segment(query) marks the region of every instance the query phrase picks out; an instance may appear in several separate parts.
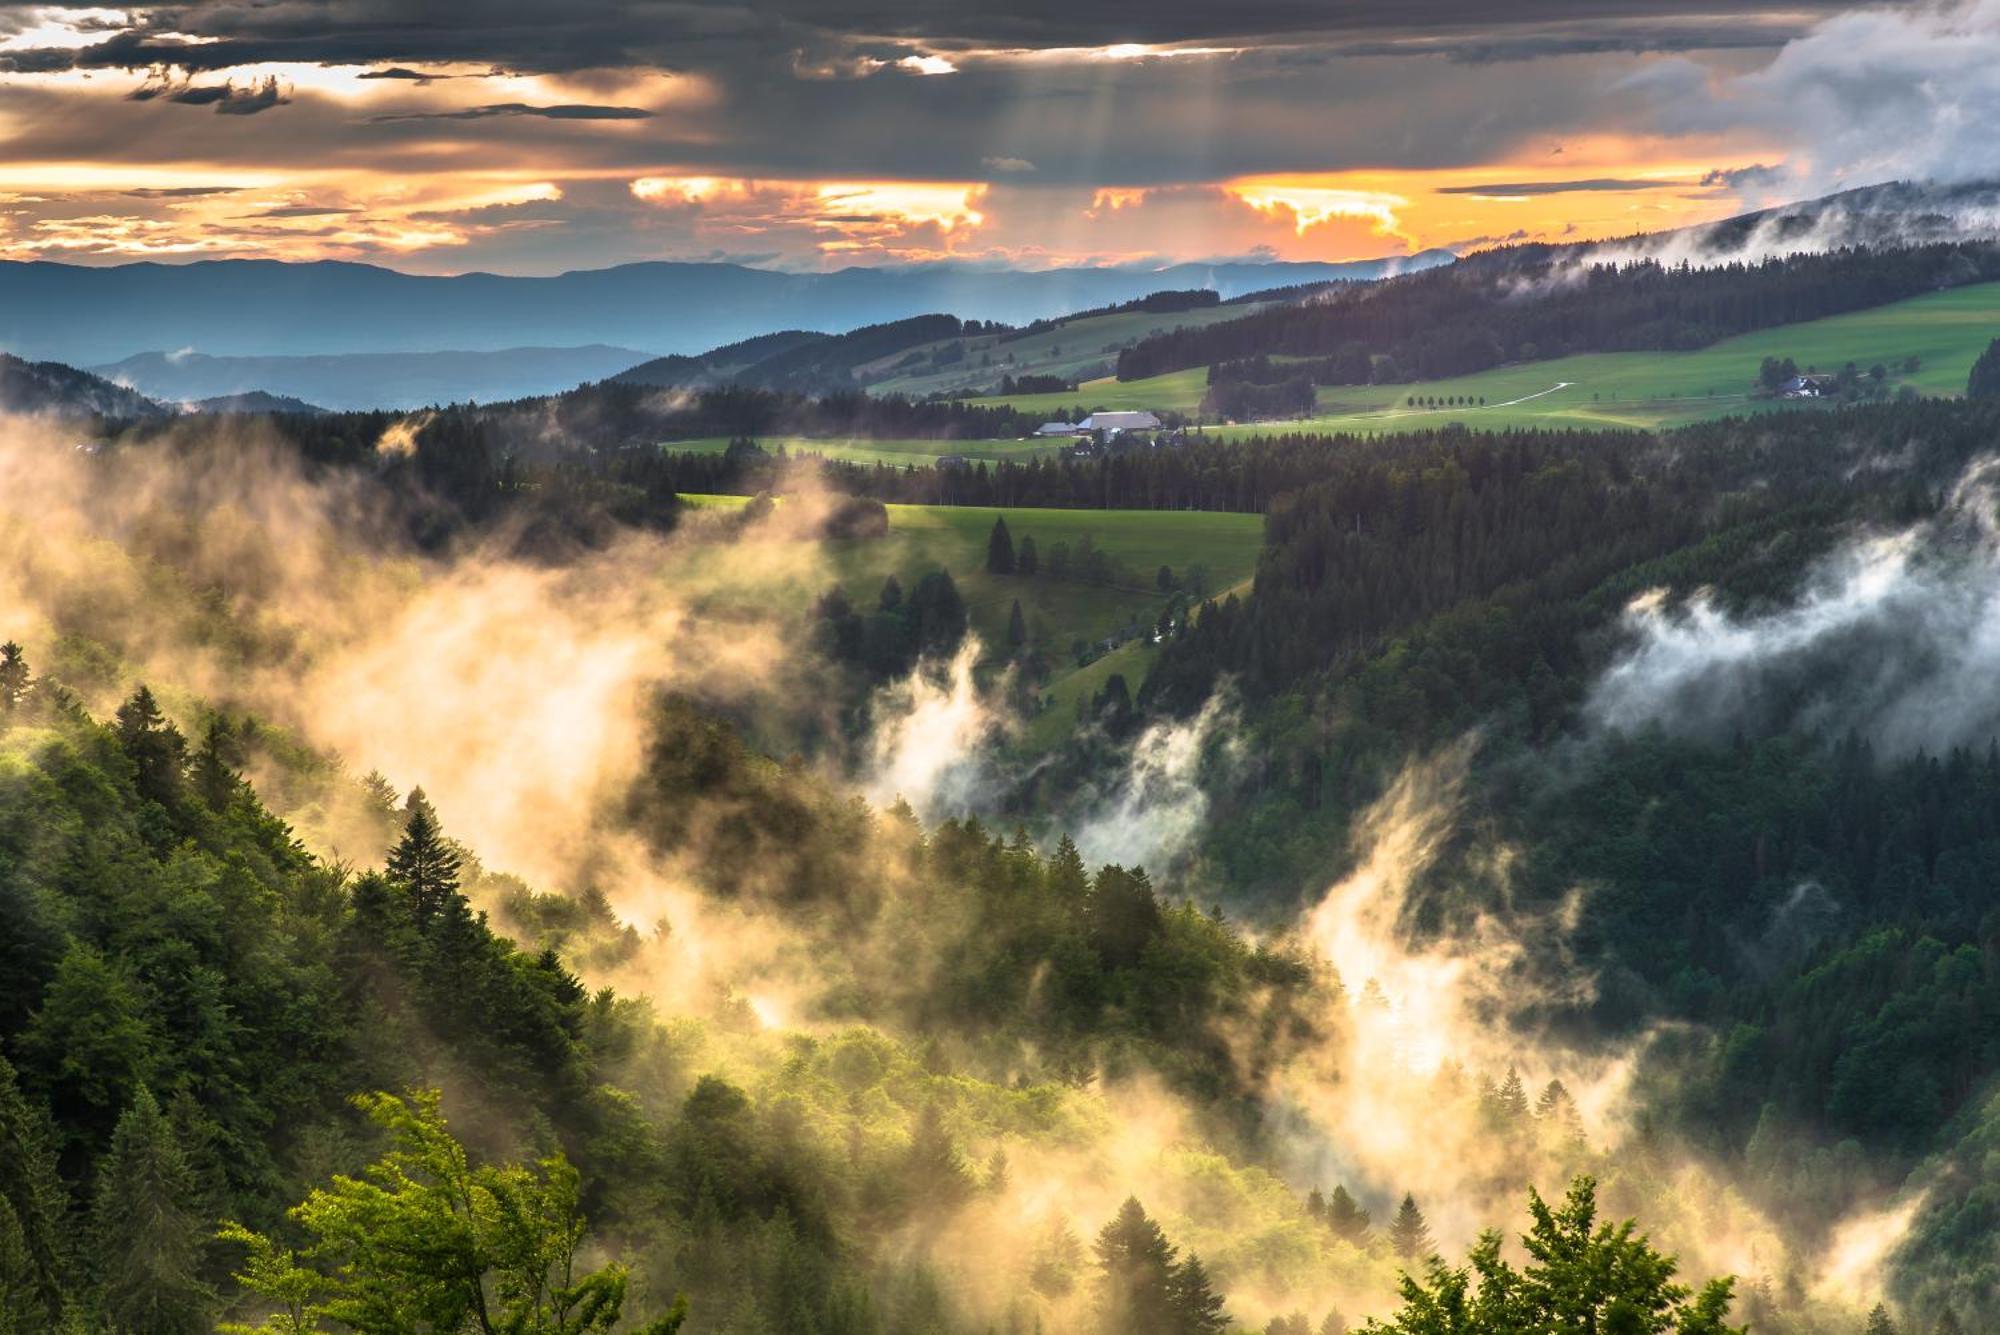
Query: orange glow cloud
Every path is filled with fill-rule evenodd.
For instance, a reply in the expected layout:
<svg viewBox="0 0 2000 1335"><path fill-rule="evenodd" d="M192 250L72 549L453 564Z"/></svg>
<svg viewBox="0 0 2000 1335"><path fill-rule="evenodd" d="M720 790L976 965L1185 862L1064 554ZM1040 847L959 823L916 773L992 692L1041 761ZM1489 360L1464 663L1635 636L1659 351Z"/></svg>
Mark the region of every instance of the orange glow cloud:
<svg viewBox="0 0 2000 1335"><path fill-rule="evenodd" d="M765 181L697 175L640 176L629 184L633 196L646 202L696 212L700 226L717 231L776 236L794 233L823 255L871 252L905 258L936 258L952 253L959 242L979 231L988 220L980 205L989 188L981 183L941 182Z"/></svg>
<svg viewBox="0 0 2000 1335"><path fill-rule="evenodd" d="M1304 237L1314 228L1338 219L1361 219L1373 221L1377 234L1413 245L1410 238L1399 230L1398 210L1408 207L1408 199L1398 194L1276 179L1241 181L1230 184L1229 192L1257 211L1289 216L1297 236Z"/></svg>

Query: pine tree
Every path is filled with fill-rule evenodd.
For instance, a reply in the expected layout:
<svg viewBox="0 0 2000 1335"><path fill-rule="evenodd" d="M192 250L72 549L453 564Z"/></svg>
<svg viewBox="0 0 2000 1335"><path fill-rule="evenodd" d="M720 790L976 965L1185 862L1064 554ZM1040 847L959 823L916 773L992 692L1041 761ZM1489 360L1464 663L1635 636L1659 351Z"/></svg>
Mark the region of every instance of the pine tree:
<svg viewBox="0 0 2000 1335"><path fill-rule="evenodd" d="M1581 1141L1583 1137L1582 1121L1574 1100L1559 1079L1551 1079L1538 1098L1535 1109L1535 1115L1545 1134L1556 1140L1568 1143Z"/></svg>
<svg viewBox="0 0 2000 1335"><path fill-rule="evenodd" d="M1082 913L1088 906L1089 881L1088 874L1077 847L1066 832L1060 838L1054 852L1047 862L1046 882L1049 891L1059 903L1073 912Z"/></svg>
<svg viewBox="0 0 2000 1335"><path fill-rule="evenodd" d="M243 784L239 769L241 758L234 729L224 717L218 715L210 719L192 764L192 780L196 793L211 810L219 813L227 808Z"/></svg>
<svg viewBox="0 0 2000 1335"><path fill-rule="evenodd" d="M1149 1218L1136 1198L1128 1198L1112 1221L1101 1231L1095 1246L1100 1271L1099 1292L1100 1329L1107 1335L1157 1335L1174 1329L1173 1283L1176 1277L1175 1250L1157 1224Z"/></svg>
<svg viewBox="0 0 2000 1335"><path fill-rule="evenodd" d="M1885 1305L1878 1303L1869 1314L1863 1335L1899 1335L1898 1330Z"/></svg>
<svg viewBox="0 0 2000 1335"><path fill-rule="evenodd" d="M1484 1094L1482 1100L1489 1122L1497 1128L1504 1130L1516 1129L1526 1122L1529 1112L1529 1105L1524 1086L1516 1069L1510 1065L1505 1079L1498 1087Z"/></svg>
<svg viewBox="0 0 2000 1335"><path fill-rule="evenodd" d="M1214 1291L1199 1257L1191 1253L1182 1263L1174 1268L1169 1284L1169 1294L1174 1320L1171 1330L1180 1335L1218 1335L1230 1326L1223 1298Z"/></svg>
<svg viewBox="0 0 2000 1335"><path fill-rule="evenodd" d="M47 1119L20 1094L12 1066L0 1057L0 1330L12 1335L35 1335L56 1329L64 1310L69 1256L66 1247L67 1192L60 1177Z"/></svg>
<svg viewBox="0 0 2000 1335"><path fill-rule="evenodd" d="M972 1179L944 1123L937 1103L927 1103L919 1115L905 1159L906 1183L912 1200L921 1205L952 1207L963 1202L972 1193Z"/></svg>
<svg viewBox="0 0 2000 1335"><path fill-rule="evenodd" d="M1326 1199L1318 1188L1314 1187L1309 1193L1306 1203L1306 1209L1309 1217L1317 1222L1326 1222L1328 1208Z"/></svg>
<svg viewBox="0 0 2000 1335"><path fill-rule="evenodd" d="M2000 397L2000 339L1995 339L1973 364L1968 381L1967 397L1974 399Z"/></svg>
<svg viewBox="0 0 2000 1335"><path fill-rule="evenodd" d="M22 647L12 640L0 645L0 715L12 714L23 702L30 678L29 670Z"/></svg>
<svg viewBox="0 0 2000 1335"><path fill-rule="evenodd" d="M1318 1329L1318 1335L1348 1335L1349 1327L1344 1317L1339 1312L1329 1312Z"/></svg>
<svg viewBox="0 0 2000 1335"><path fill-rule="evenodd" d="M1039 558L1035 541L1031 535L1024 535L1018 545L1016 556L1016 573L1025 576L1033 576L1039 572Z"/></svg>
<svg viewBox="0 0 2000 1335"><path fill-rule="evenodd" d="M107 1154L99 1164L92 1216L92 1238L101 1307L112 1329L154 1335L205 1335L215 1295L201 1279L201 1241L208 1231L193 1209L198 1187L169 1122L150 1092L143 1085L116 1127Z"/></svg>
<svg viewBox="0 0 2000 1335"><path fill-rule="evenodd" d="M893 573L885 578L878 599L878 609L883 612L893 612L903 601L903 588Z"/></svg>
<svg viewBox="0 0 2000 1335"><path fill-rule="evenodd" d="M420 787L412 790L406 805L407 818L403 836L389 856L385 870L409 895L413 917L420 927L428 925L458 890L461 855L443 835L434 809Z"/></svg>
<svg viewBox="0 0 2000 1335"><path fill-rule="evenodd" d="M1388 1231L1389 1241L1396 1254L1407 1263L1432 1255L1434 1243L1425 1220L1412 1195L1407 1192Z"/></svg>
<svg viewBox="0 0 2000 1335"><path fill-rule="evenodd" d="M1963 1328L1953 1311L1947 1308L1939 1317L1933 1328L1933 1335L1964 1335Z"/></svg>
<svg viewBox="0 0 2000 1335"><path fill-rule="evenodd" d="M1083 1246L1066 1217L1058 1215L1052 1221L1045 1237L1035 1251L1030 1270L1030 1284L1037 1292L1051 1298L1062 1297L1072 1291L1083 1262Z"/></svg>
<svg viewBox="0 0 2000 1335"><path fill-rule="evenodd" d="M996 1148L988 1159L982 1185L986 1192L997 1195L1005 1192L1009 1183L1009 1164L1004 1148Z"/></svg>
<svg viewBox="0 0 2000 1335"><path fill-rule="evenodd" d="M1003 516L997 516L989 537L986 567L988 573L999 575L1013 575L1016 571L1016 557L1013 542Z"/></svg>
<svg viewBox="0 0 2000 1335"><path fill-rule="evenodd" d="M142 684L116 712L116 728L122 748L135 766L138 789L142 795L164 806L172 807L177 803L181 790L186 750L185 740L176 728L166 720L149 688Z"/></svg>
<svg viewBox="0 0 2000 1335"><path fill-rule="evenodd" d="M1336 1235L1357 1246L1364 1245L1372 1223L1370 1213L1361 1207L1343 1185L1337 1185L1326 1207L1326 1223Z"/></svg>

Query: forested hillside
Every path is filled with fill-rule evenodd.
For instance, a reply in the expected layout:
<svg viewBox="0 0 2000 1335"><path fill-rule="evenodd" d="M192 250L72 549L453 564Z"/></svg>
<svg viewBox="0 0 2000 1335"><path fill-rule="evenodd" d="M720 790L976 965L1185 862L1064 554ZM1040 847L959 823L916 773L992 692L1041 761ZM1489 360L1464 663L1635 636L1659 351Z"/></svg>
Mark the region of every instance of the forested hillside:
<svg viewBox="0 0 2000 1335"><path fill-rule="evenodd" d="M1443 437L1342 444L1326 477L1276 502L1254 592L1209 608L1161 651L1141 698L1167 713L1194 710L1224 680L1248 697L1257 764L1223 785L1206 849L1216 877L1234 885L1294 886L1378 796L1408 756L1478 737L1457 829L1421 897L1446 922L1479 902L1482 882L1521 912L1576 913L1566 946L1597 978L1587 1007L1556 1006L1549 1018L1599 1031L1676 1020L1696 1027L1655 1050L1668 1065L1691 1065L1658 1089L1660 1115L1745 1164L1752 1190L1783 1218L1823 1218L1829 1194L1888 1192L1909 1172L1924 1194L1904 1260L1906 1293L1988 1314L1991 1207L1958 1146L1989 1139L2000 1042L1993 861L1999 848L2000 723L1980 686L1979 613L1994 577L1987 453L1999 423L1988 405L1869 409L1839 422L1766 418L1652 436Z"/></svg>
<svg viewBox="0 0 2000 1335"><path fill-rule="evenodd" d="M8 444L6 710L0 767L0 1044L10 1145L0 1275L36 1330L379 1329L962 1331L1422 1328L1426 1305L1599 1274L1512 1271L1480 1234L1592 1177L1527 1223L1552 1239L1635 1215L1692 1287L1734 1274L1733 1298L1685 1296L1684 1329L1848 1333L1881 1301L1913 1329L1991 1321L1992 1226L1983 1175L2000 1054L1991 868L2000 856L2000 713L1979 686L1995 571L1989 400L1723 422L1679 431L1288 437L978 470L780 469L761 450L700 457L787 494L727 509L682 506L689 458L527 434L530 412L305 417L79 428L56 449L34 426ZM971 646L964 596L940 570L849 590L854 560L899 539L863 494L939 488L1009 506L1264 512L1255 583L1207 600L1162 574L1152 633L1083 668L1054 717L1032 683L1038 645ZM987 537L979 590L1023 597L1025 537L1059 532L1016 507ZM1855 1229L1881 1241L1870 1261L1844 1262Z"/></svg>
<svg viewBox="0 0 2000 1335"><path fill-rule="evenodd" d="M1594 263L1589 252L1547 247L1503 248L1443 269L1325 293L1297 306L1279 307L1231 322L1159 335L1119 355L1117 375L1124 381L1188 368L1262 357L1317 358L1305 371L1320 385L1391 383L1459 376L1498 365L1594 351L1697 349L1731 335L1877 306L1935 290L2000 278L2000 249L1986 241L1912 247L1801 253L1759 262L1669 267L1651 259L1629 264Z"/></svg>

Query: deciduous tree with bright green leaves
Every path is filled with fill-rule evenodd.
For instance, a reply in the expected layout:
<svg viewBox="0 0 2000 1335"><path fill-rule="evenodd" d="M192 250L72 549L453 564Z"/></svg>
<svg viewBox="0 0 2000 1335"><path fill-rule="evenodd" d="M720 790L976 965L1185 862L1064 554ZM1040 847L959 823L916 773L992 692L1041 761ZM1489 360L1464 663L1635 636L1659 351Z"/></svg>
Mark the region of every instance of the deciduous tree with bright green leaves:
<svg viewBox="0 0 2000 1335"><path fill-rule="evenodd" d="M616 1263L585 1271L577 1258L585 1233L578 1173L560 1152L532 1165L476 1165L445 1124L436 1091L418 1091L403 1099L383 1092L361 1096L355 1103L392 1138L389 1151L357 1178L338 1176L289 1212L309 1241L297 1254L232 1222L221 1235L250 1249L237 1281L275 1310L261 1325L231 1328L260 1335L294 1335L340 1327L367 1335L475 1332L479 1335L584 1335L616 1329L627 1295L627 1272ZM678 1302L673 1311L643 1328L639 1335L673 1335L685 1316Z"/></svg>

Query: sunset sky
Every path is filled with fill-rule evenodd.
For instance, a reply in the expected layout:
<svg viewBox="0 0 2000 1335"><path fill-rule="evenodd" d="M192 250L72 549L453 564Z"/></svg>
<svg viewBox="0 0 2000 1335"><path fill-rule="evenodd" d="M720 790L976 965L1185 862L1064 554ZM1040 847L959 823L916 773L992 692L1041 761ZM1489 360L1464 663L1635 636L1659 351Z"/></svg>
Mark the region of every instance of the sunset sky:
<svg viewBox="0 0 2000 1335"><path fill-rule="evenodd" d="M220 257L351 258L412 271L546 273L645 259L723 259L796 269L942 260L1033 266L1210 258L1344 259L1524 239L1584 239L1652 230L1890 177L1994 175L2000 159L2000 0L1944 9L1536 0L1497 6L1462 0L1014 0L778 0L750 5L706 0L202 0L163 8L76 8L0 2L0 258L104 263Z"/></svg>

